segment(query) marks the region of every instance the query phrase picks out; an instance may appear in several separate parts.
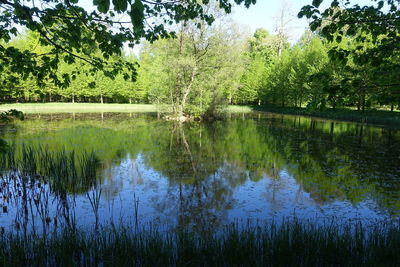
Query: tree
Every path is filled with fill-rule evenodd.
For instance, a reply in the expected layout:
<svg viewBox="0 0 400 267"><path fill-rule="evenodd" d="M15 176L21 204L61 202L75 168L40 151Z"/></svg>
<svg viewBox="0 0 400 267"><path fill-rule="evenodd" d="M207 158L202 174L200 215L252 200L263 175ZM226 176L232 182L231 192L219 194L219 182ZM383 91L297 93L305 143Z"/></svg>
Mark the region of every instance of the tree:
<svg viewBox="0 0 400 267"><path fill-rule="evenodd" d="M312 31L317 31L330 42L334 42L338 43L330 49L331 56L338 59L347 60L352 57L355 64L360 66L369 65L381 67L381 73L386 75L395 72L400 76L400 63L399 59L400 47L400 0L371 0L371 5L359 6L361 5L351 5L349 1L344 1L341 6L338 0L332 1L330 7L322 11L318 9L323 0L314 0L311 5L304 6L298 15L300 18L305 16L312 19L310 26ZM339 45L341 41L349 37L360 45L343 47ZM398 87L398 79L389 81ZM381 86L391 87L391 83L384 82Z"/></svg>
<svg viewBox="0 0 400 267"><path fill-rule="evenodd" d="M132 72L136 66L123 60L108 64L107 59L116 54L120 55L125 42L132 46L138 43L143 38L149 41L154 41L162 37L176 36L174 32L166 30L165 25L189 21L196 18L210 25L214 21L214 17L204 12L203 7L209 0L168 1L162 0L153 1L141 0L93 0L94 7L98 10L88 11L79 0L48 0L28 1L16 0L12 1L0 0L0 41L8 42L18 34L18 30L22 27L39 34L39 40L42 45L50 47L50 51L43 53L20 49L0 43L0 73L8 72L10 78L15 77L11 74L19 73L23 79L34 77L39 85L43 86L46 80L50 80L57 86L66 87L71 83L70 75L75 75L75 71L61 76L57 75L56 71L60 62L73 63L78 60L90 65L90 72L102 71L107 77L113 78L127 68ZM220 0L218 5L227 13L231 12L232 5L230 1ZM247 7L255 3L255 0L233 0L235 4L243 4ZM102 57L93 56L92 52L98 48ZM134 78L134 71L130 76Z"/></svg>
<svg viewBox="0 0 400 267"><path fill-rule="evenodd" d="M268 31L264 29L257 29L252 38L249 39L248 44L248 50L246 54L246 66L241 79L241 84L236 96L238 101L241 103L249 103L258 102L260 105L265 90L265 86L269 69L270 68L274 58L278 52L275 40L275 36L270 35Z"/></svg>
<svg viewBox="0 0 400 267"><path fill-rule="evenodd" d="M142 56L141 65L149 69L153 78L152 87L149 94L154 97L154 102L172 105L173 112L176 117L182 119L188 115L192 117L201 117L207 115L213 116L221 103L226 102L229 97L231 88L237 85L242 69L240 60L243 44L240 35L233 25L221 14L219 8L214 6L214 1L208 7L208 12L218 15L218 21L211 26L204 24L198 27L199 21L181 24L176 39L161 40L147 45ZM146 63L152 66L146 67Z"/></svg>

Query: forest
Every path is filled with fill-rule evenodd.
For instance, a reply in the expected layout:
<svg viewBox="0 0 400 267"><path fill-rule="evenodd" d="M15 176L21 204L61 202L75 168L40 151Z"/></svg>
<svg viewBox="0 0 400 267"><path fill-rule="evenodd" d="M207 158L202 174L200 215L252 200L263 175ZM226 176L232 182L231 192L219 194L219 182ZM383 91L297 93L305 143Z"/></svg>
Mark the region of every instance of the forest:
<svg viewBox="0 0 400 267"><path fill-rule="evenodd" d="M397 42L399 38L397 20L386 19L388 15L396 16L398 10L385 13L381 10L391 4L366 7L352 10L353 16L358 12L373 23L357 28L357 22L340 24L346 20L344 10L337 7L334 0L328 13L317 18L310 6L303 7L298 15L311 17L315 20L295 44L290 44L284 28L273 34L261 28L252 33L248 33L219 8L212 4L208 4L204 12L213 16L216 20L211 25L200 18L171 25L172 38L159 38L148 41L142 41L137 53L121 48L120 53L108 56L98 47L88 47L90 53L101 61L114 63L127 62L134 67L132 77L123 72L113 75L106 70L94 71L91 64L83 60L72 60L68 54L58 55L57 71L49 79L39 79L32 74L16 73L12 66L3 65L0 80L0 98L2 102L73 102L122 103L149 103L169 106L179 116L199 117L214 114L227 105L247 104L264 106L301 107L313 110L348 108L363 111L370 109L383 109L393 111L400 108L400 54ZM40 61L53 62L52 47L42 42L40 32L25 29L22 34L6 42L2 41L1 46L5 48L11 47L42 56Z"/></svg>

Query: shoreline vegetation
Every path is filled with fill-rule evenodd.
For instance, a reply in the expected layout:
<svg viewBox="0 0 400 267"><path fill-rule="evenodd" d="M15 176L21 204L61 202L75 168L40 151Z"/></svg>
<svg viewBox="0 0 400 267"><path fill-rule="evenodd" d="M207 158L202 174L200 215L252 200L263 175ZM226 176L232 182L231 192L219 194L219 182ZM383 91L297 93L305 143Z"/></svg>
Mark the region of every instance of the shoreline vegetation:
<svg viewBox="0 0 400 267"><path fill-rule="evenodd" d="M348 122L363 123L376 125L400 127L400 111L375 110L367 110L363 112L361 111L349 109L334 109L314 110L312 111L305 108L293 107L285 107L287 108L271 106L230 106L228 111L235 113L245 113L257 111L258 112L264 112L280 114L295 115L305 116L338 121Z"/></svg>
<svg viewBox="0 0 400 267"><path fill-rule="evenodd" d="M136 227L119 227L112 225L87 231L66 228L52 234L43 235L4 233L0 234L0 262L5 266L110 266L272 266L393 266L400 263L400 255L398 251L400 244L400 226L394 223L378 224L369 228L357 223L339 224L331 222L320 227L311 222L303 222L293 219L282 223L268 223L261 225L246 224L242 227L236 223L226 226L218 233L201 234L188 231L166 231L154 225L140 230Z"/></svg>
<svg viewBox="0 0 400 267"><path fill-rule="evenodd" d="M317 118L342 121L371 124L376 125L400 127L400 111L373 110L360 111L349 109L334 109L316 110L312 111L305 108L299 108L289 107L285 108L272 106L240 105L231 105L226 108L227 113L241 113L262 112L280 114L308 116ZM12 109L16 109L26 114L49 113L80 113L113 112L130 112L134 113L159 112L163 112L166 110L165 105L161 108L156 105L148 104L112 104L84 103L26 103L22 104L0 104L0 112L6 111Z"/></svg>

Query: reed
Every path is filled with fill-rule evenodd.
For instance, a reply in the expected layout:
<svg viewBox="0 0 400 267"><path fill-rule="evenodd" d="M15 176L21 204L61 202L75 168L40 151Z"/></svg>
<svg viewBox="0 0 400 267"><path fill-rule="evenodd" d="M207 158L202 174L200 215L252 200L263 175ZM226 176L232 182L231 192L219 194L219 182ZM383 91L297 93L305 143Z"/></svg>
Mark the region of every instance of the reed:
<svg viewBox="0 0 400 267"><path fill-rule="evenodd" d="M400 245L400 229L398 224L389 223L368 228L361 225L340 224L318 225L311 222L301 223L297 219L280 223L269 223L261 225L248 225L244 227L236 224L223 227L219 233L204 235L187 231L176 232L172 231L163 231L154 226L137 231L130 227L103 226L95 231L76 230L72 231L67 229L47 237L35 235L21 236L13 234L1 234L0 261L3 265L40 265L45 266L52 265L71 265L162 266L304 266L352 266L356 265L369 266L394 266L400 264L400 256L398 252Z"/></svg>
<svg viewBox="0 0 400 267"><path fill-rule="evenodd" d="M59 151L51 151L48 147L40 146L37 147L22 145L17 149L15 144L10 144L5 152L0 156L0 169L2 176L11 175L16 176L24 180L29 180L32 184L38 181L49 182L53 191L66 191L72 193L83 192L97 183L97 172L101 163L94 152L88 152L84 151L80 153L73 151L66 151L64 148Z"/></svg>

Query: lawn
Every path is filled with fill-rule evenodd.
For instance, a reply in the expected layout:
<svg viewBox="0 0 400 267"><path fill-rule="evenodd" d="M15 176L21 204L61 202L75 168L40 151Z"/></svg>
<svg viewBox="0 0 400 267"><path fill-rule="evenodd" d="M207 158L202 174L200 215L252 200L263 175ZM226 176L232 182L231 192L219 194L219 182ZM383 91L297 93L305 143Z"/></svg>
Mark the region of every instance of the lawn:
<svg viewBox="0 0 400 267"><path fill-rule="evenodd" d="M16 109L28 114L29 113L68 113L73 112L80 113L103 112L157 112L157 108L155 105L147 104L110 104L88 103L26 103L22 104L4 104L0 105L0 112L12 109Z"/></svg>
<svg viewBox="0 0 400 267"><path fill-rule="evenodd" d="M283 114L299 115L344 121L364 123L389 126L400 127L400 112L396 111L392 112L383 110L368 110L364 112L348 109L331 109L310 111L304 108L285 108L270 106L248 106L230 105L226 110L231 113L248 113L256 111ZM17 109L27 114L32 113L83 113L106 112L157 112L162 108L151 104L111 104L89 103L25 103L21 104L0 104L0 112L12 109ZM161 110L165 110L165 107Z"/></svg>

